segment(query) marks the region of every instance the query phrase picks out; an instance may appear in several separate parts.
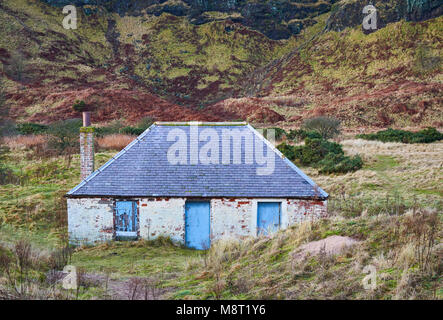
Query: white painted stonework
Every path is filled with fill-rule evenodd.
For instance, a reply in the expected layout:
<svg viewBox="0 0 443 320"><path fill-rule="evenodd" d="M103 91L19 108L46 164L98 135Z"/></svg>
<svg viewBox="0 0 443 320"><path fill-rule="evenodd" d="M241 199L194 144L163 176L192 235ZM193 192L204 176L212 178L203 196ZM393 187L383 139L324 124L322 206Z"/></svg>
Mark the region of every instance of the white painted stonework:
<svg viewBox="0 0 443 320"><path fill-rule="evenodd" d="M211 242L224 238L238 238L253 237L257 235L257 202L281 202L281 215L280 228L284 229L291 225L310 219L316 219L327 215L327 201L284 199L234 199L223 198L219 199L211 199L210 214ZM71 243L79 244L101 242L113 240L115 236L114 227L114 199L90 198L79 199L71 198L68 201L68 212L69 234ZM175 242L185 244L185 198L137 198L130 200L138 201L139 227L138 233L140 238L151 240L161 236L169 237Z"/></svg>
<svg viewBox="0 0 443 320"><path fill-rule="evenodd" d="M114 230L113 209L113 201L109 200L103 200L99 198L84 198L80 199L72 198L67 200L68 220L68 230L70 242L76 244L91 244L97 242L105 242L113 239Z"/></svg>
<svg viewBox="0 0 443 320"><path fill-rule="evenodd" d="M160 198L156 199L141 199L139 208L140 218L140 237L144 239L154 239L160 236L170 237L174 241L180 243L184 243L185 227L185 203L186 199L182 198Z"/></svg>

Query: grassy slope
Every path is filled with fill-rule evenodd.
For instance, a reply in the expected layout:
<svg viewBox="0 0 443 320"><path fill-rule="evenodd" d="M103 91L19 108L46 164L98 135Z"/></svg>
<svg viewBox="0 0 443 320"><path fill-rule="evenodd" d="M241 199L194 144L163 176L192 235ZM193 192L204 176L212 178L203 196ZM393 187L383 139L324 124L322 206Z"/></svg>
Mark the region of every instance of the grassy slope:
<svg viewBox="0 0 443 320"><path fill-rule="evenodd" d="M121 17L115 14L104 13L87 16L79 9L79 29L66 31L62 26L63 15L60 9L47 6L39 2L5 0L1 5L0 13L3 23L0 27L0 47L13 57L18 50L24 58L28 83L24 85L9 79L7 83L14 118L51 121L61 117L74 117L68 110L74 99L82 98L99 107L95 121L108 121L112 117L132 119L139 109L145 114L163 119L176 113L181 119L198 118L197 114L182 108L167 112L171 106L145 93L150 92L182 105L201 107L241 92L267 97L256 101L234 104L229 100L198 112L208 120L212 117L235 119L252 117L256 121L281 121L281 117L256 117L254 108L249 109L248 104L269 108L285 117L281 125L294 126L307 117L322 114L332 114L342 119L347 127L419 126L428 125L440 126L443 121L439 107L443 101L438 94L441 90L442 28L442 17L419 23L400 21L366 36L358 27L340 32L322 33L329 13L315 18L319 23L305 29L300 35L287 40L273 41L258 32L228 21L216 21L198 26L190 24L185 17L176 17L166 13L158 16ZM227 108L231 112L222 114Z"/></svg>
<svg viewBox="0 0 443 320"><path fill-rule="evenodd" d="M290 41L273 41L259 33L238 25L223 21L196 26L189 23L186 18L164 14L159 17L148 16L138 17L116 17L117 26L120 36L118 40L122 42L126 48L131 48L134 52L131 63L134 67L134 73L157 92L162 95L169 96L179 103L200 105L212 100L231 95L233 91L239 89L238 80L259 66L276 58L283 53L289 51ZM230 32L225 31L225 28L231 28Z"/></svg>
<svg viewBox="0 0 443 320"><path fill-rule="evenodd" d="M8 56L23 58L24 73L28 80L23 83L16 82L9 74L7 83L13 115L16 119L51 120L44 116L53 112L57 118L68 114L66 107L75 96L100 107L108 101L102 101L99 91L90 93L92 89L101 90L106 97L109 90L134 89L132 95L144 101L152 100L139 92L150 92L180 104L198 106L232 94L241 87L237 81L257 67L266 63L289 51L293 40L283 41L273 41L262 34L237 24L224 21L217 21L198 26L190 24L188 20L165 13L158 17L147 15L136 17L122 17L116 14L104 13L85 15L82 10L78 10L78 30L65 30L62 26L63 15L61 9L48 6L40 2L6 0L0 5L0 17L3 22L0 28L0 57L5 62L9 61ZM130 108L117 100L114 109ZM157 109L158 117L165 117ZM28 94L23 97L24 89Z"/></svg>
<svg viewBox="0 0 443 320"><path fill-rule="evenodd" d="M440 97L442 74L441 63L442 55L442 30L443 16L420 23L400 21L368 35L364 34L359 27L347 29L341 32L319 33L326 20L326 15L318 18L320 23L303 31L299 43L311 38L298 50L294 51L289 55L252 74L250 78L250 85L246 87L246 92L268 97L262 100L264 104L282 114L289 120L286 124L290 125L292 121L298 122L307 117L322 114L334 115L342 119L344 124L349 127L368 126L372 127L393 125L398 126L432 125L440 126L443 120L440 108L442 102Z"/></svg>
<svg viewBox="0 0 443 320"><path fill-rule="evenodd" d="M393 245L388 235L392 234L396 224L404 217L390 216L386 213L403 212L405 206L433 207L441 211L442 177L439 167L443 143L410 145L354 140L345 140L344 145L347 153L361 153L367 164L365 168L355 173L337 176L318 175L307 167L302 169L331 194L330 211L334 217L316 224L296 226L280 233L271 239L262 238L248 241L241 245L221 244L207 255L160 242L112 243L78 250L73 257L73 263L93 273L110 272L112 279L124 280L134 276L145 276L161 278L163 286L170 288L164 297L175 298L345 298L367 298L388 299L396 297L413 297L414 293L404 289L403 267L394 253L408 250L399 244ZM62 222L64 212L62 195L79 181L78 156L74 157L71 167L67 168L62 158L39 159L31 157L32 151L14 148L7 158L7 164L23 177L30 177L22 186L12 185L0 186L0 241L7 244L21 237L29 237L35 247L49 250L58 245L65 231ZM332 259L321 260L313 258L303 262L293 261L290 253L303 243L324 238L331 235L347 235L363 241L355 248ZM410 279L417 282L415 298L433 298L434 290L442 298L441 283L436 283L434 278L419 277L416 272L416 263L408 257ZM373 263L381 273L377 292L367 292L361 288L362 266ZM97 153L98 166L102 164L112 156L113 152ZM84 298L100 295L102 291L86 291ZM344 196L347 201L339 201Z"/></svg>

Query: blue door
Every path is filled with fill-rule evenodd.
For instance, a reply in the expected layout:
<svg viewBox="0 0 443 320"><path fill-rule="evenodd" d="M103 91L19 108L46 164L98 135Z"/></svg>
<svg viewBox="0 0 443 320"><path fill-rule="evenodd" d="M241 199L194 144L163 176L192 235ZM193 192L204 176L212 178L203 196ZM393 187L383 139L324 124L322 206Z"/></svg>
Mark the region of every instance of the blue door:
<svg viewBox="0 0 443 320"><path fill-rule="evenodd" d="M191 202L186 202L185 209L185 243L187 247L196 249L200 250L204 250L209 249L210 245L210 202L201 202L193 201Z"/></svg>
<svg viewBox="0 0 443 320"><path fill-rule="evenodd" d="M274 232L279 229L280 223L280 202L258 202L257 226L259 236L260 235L266 235L270 233Z"/></svg>
<svg viewBox="0 0 443 320"><path fill-rule="evenodd" d="M115 222L116 236L125 237L137 237L137 202L133 201L116 201L116 213Z"/></svg>

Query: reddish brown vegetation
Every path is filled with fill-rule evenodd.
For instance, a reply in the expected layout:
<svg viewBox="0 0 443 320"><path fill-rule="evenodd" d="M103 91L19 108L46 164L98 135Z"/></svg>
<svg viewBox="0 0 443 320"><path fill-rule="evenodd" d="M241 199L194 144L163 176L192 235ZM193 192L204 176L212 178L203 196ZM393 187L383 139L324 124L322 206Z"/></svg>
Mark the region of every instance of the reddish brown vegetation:
<svg viewBox="0 0 443 320"><path fill-rule="evenodd" d="M217 114L224 118L231 119L239 119L262 123L274 123L285 120L284 116L270 109L266 100L255 98L243 98L241 99L229 99L219 102L208 108L213 114Z"/></svg>
<svg viewBox="0 0 443 320"><path fill-rule="evenodd" d="M97 138L97 142L100 149L107 150L120 150L127 146L130 142L132 142L135 138L134 136L119 134L111 134L113 135L109 135L102 137Z"/></svg>

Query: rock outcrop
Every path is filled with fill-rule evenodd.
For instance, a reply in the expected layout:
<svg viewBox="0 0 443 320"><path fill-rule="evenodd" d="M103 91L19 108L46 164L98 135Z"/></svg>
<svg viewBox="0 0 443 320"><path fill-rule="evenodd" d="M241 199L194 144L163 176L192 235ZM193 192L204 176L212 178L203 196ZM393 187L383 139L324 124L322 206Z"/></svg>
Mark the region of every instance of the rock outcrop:
<svg viewBox="0 0 443 320"><path fill-rule="evenodd" d="M198 25L216 20L231 20L259 31L273 39L287 39L292 35L297 34L306 26L312 24L312 18L322 13L328 12L335 0L306 0L300 1L274 0L270 1L264 0L251 1L245 0L230 0L226 1L212 0L40 0L46 3L55 6L73 5L83 7L87 11L92 10L88 6L101 6L112 12L116 12L121 15L138 15L144 12L156 15L167 13L177 16L188 16L191 22Z"/></svg>
<svg viewBox="0 0 443 320"><path fill-rule="evenodd" d="M443 12L443 2L440 0L388 0L390 1L380 0L371 1L363 0L349 0L342 1L334 5L331 10L331 15L327 23L326 30L341 31L348 27L354 27L362 24L365 14L363 14L363 8L371 3L377 10L377 29L383 28L389 23L396 22L402 19L409 21L420 21L440 16Z"/></svg>

